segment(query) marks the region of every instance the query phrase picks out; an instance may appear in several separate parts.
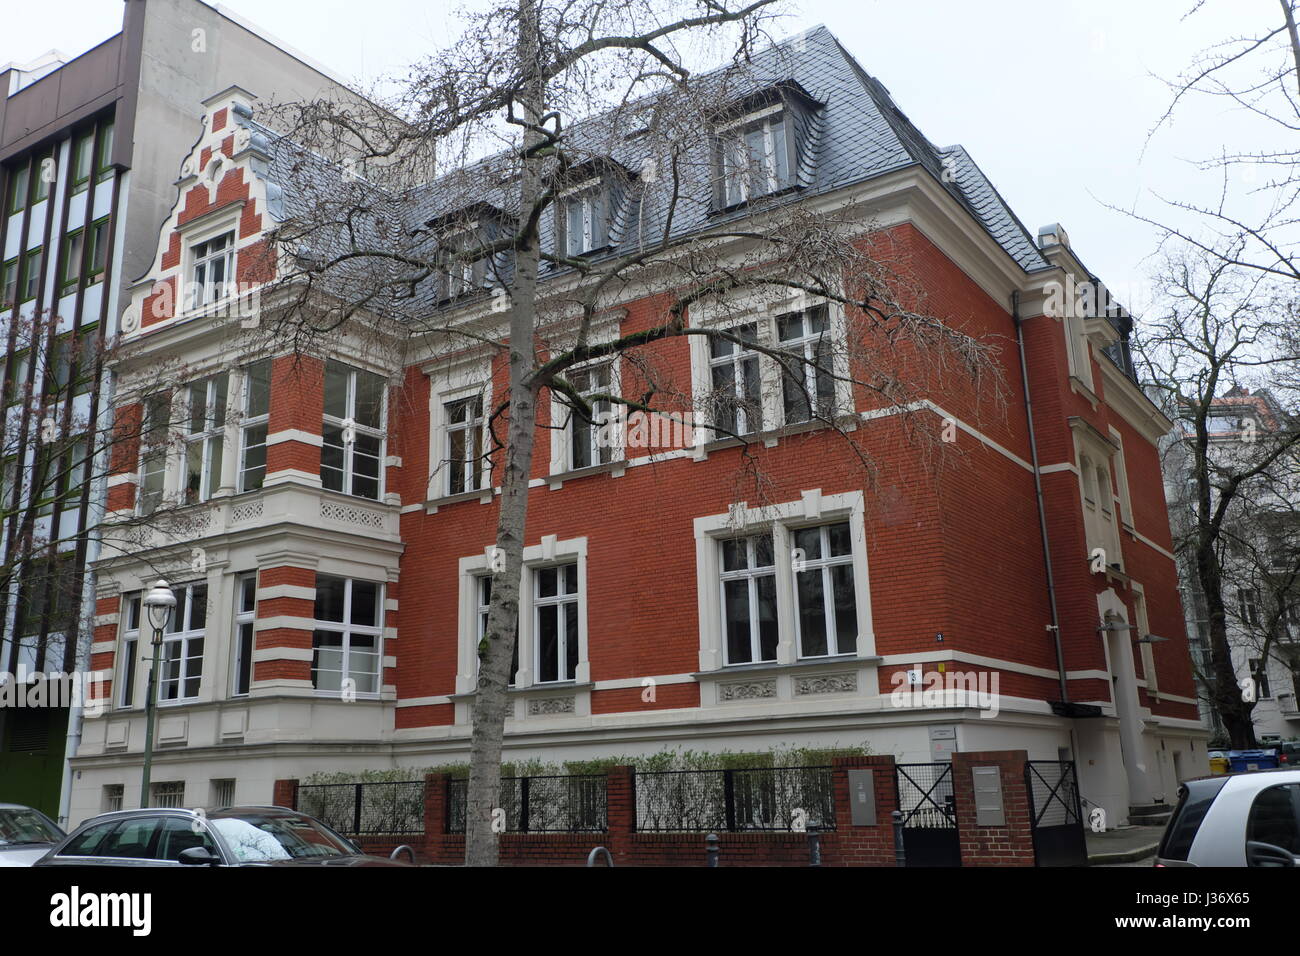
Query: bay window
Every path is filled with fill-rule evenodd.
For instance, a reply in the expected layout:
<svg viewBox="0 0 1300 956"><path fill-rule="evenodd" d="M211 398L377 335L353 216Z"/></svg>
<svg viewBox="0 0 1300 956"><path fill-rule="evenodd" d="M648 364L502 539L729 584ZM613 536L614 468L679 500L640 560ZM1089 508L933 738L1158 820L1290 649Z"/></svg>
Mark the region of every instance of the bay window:
<svg viewBox="0 0 1300 956"><path fill-rule="evenodd" d="M255 616L257 573L241 574L236 580L234 651L231 696L248 696L251 683L255 628Z"/></svg>
<svg viewBox="0 0 1300 956"><path fill-rule="evenodd" d="M375 695L379 693L382 633L382 587L378 583L317 574L313 652L311 672L313 685L320 692L341 693L350 689L358 694Z"/></svg>
<svg viewBox="0 0 1300 956"><path fill-rule="evenodd" d="M141 596L139 591L123 596L121 603L122 625L122 651L118 674L119 706L130 707L133 703L138 650L140 645L140 626Z"/></svg>
<svg viewBox="0 0 1300 956"><path fill-rule="evenodd" d="M238 474L238 489L240 493L259 489L263 486L266 470L266 450L268 433L271 360L265 359L247 366L245 370L242 414L239 423L240 439L240 454Z"/></svg>
<svg viewBox="0 0 1300 956"><path fill-rule="evenodd" d="M164 394L147 397L144 402L141 438L140 485L138 510L141 515L151 515L161 505L164 491L164 481L168 451L170 397Z"/></svg>
<svg viewBox="0 0 1300 956"><path fill-rule="evenodd" d="M321 483L324 488L348 494L377 500L380 496L384 440L383 436L385 379L380 376L330 359L326 364L321 466Z"/></svg>

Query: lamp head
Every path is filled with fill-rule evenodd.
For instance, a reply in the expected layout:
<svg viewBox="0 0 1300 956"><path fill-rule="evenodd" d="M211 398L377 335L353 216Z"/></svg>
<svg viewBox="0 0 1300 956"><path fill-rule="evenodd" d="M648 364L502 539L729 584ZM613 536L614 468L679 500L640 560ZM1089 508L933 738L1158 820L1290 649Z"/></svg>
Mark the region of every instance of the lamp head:
<svg viewBox="0 0 1300 956"><path fill-rule="evenodd" d="M161 630L166 624L170 613L177 603L175 595L164 579L158 579L143 600L150 622L156 632Z"/></svg>

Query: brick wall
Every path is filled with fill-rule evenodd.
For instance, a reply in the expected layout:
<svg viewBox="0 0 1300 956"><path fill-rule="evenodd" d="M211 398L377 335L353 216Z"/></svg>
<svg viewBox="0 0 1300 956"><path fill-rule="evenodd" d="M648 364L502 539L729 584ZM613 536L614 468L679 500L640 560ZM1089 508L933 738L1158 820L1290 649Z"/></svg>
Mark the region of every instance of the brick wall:
<svg viewBox="0 0 1300 956"><path fill-rule="evenodd" d="M1031 826L1029 797L1025 778L1026 750L954 753L952 763L954 802L959 830L962 866L1020 867L1035 865ZM972 768L994 766L1000 768L1005 826L977 826Z"/></svg>

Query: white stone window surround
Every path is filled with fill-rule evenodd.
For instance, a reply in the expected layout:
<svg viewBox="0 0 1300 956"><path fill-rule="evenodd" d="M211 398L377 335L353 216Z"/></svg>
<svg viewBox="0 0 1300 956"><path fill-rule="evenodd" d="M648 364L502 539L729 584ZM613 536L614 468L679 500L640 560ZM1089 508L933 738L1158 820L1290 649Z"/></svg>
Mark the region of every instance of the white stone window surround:
<svg viewBox="0 0 1300 956"><path fill-rule="evenodd" d="M519 605L519 667L512 691L574 691L580 699L576 713L589 712L590 672L587 614L589 595L587 572L588 539L584 536L561 541L554 535L545 535L537 545L524 548L524 571L521 582ZM578 661L573 681L542 683L536 681L536 618L533 599L534 569L570 563L577 563L578 585ZM496 545L490 545L479 554L461 558L458 564L459 583L457 694L474 694L477 684L477 661L479 606L478 578L490 572Z"/></svg>
<svg viewBox="0 0 1300 956"><path fill-rule="evenodd" d="M575 413L556 391L550 390L550 428L547 432L550 438L550 450L548 472L552 477L572 473L572 435L571 418ZM607 364L610 369L609 395L622 395L622 362L618 356L611 356L580 363L566 370L565 377L569 378L573 373ZM618 338L623 313L619 312L613 315L594 319L589 330L588 341L593 345L610 343ZM625 456L625 435L621 426L613 425L610 430L615 443L610 449L610 463L596 464L578 470L584 474L588 470L612 469L615 474L621 474L619 467ZM627 408L617 403L611 403L611 413L615 423L625 419ZM557 340L557 349L572 347L574 336L570 335Z"/></svg>
<svg viewBox="0 0 1300 956"><path fill-rule="evenodd" d="M841 303L802 292L763 287L741 290L727 297L725 301L705 300L691 306L687 320L692 327L726 329L750 323L758 325L758 345L768 349L780 349L776 317L791 312L802 312L823 304L827 305L835 391L834 408L837 414L846 412L853 407L852 386L848 380L848 358L843 347L847 334L846 317ZM708 335L689 335L694 418L705 427L708 421L707 398L712 391L711 360ZM774 358L762 354L759 361L762 398L762 423L751 434L768 433L785 425L782 404L781 367ZM705 441L727 440L731 437L702 426L701 431ZM703 457L704 445L697 442L697 456ZM769 435L765 440L769 445L776 442Z"/></svg>
<svg viewBox="0 0 1300 956"><path fill-rule="evenodd" d="M1122 572L1124 564L1119 530L1120 518L1119 496L1114 491L1114 457L1119 450L1111 439L1080 418L1071 418L1069 423L1073 434L1075 457L1079 470L1080 500L1085 526L1087 555L1090 561L1094 549L1101 548L1105 550L1106 565L1118 564Z"/></svg>
<svg viewBox="0 0 1300 956"><path fill-rule="evenodd" d="M752 198L772 194L783 188L777 169L778 150L784 153L786 176L790 178L794 161L788 150L788 139L780 141L773 127L773 123L782 122L781 138L788 136L784 127L792 121L782 101L755 110L741 117L718 126L714 132L719 144L719 157L722 167L718 172L723 177L724 205L728 207L748 202ZM750 127L759 127L763 137L764 151L761 170L766 180L761 189L754 189L744 172L738 172L733 157L727 157L728 146L747 151L745 136Z"/></svg>
<svg viewBox="0 0 1300 956"><path fill-rule="evenodd" d="M699 598L699 669L702 676L720 677L803 663L845 662L856 666L869 660L874 665L876 653L871 613L865 527L865 499L862 490L824 496L819 488L802 492L801 499L754 509L741 502L728 512L695 519L697 590ZM835 523L847 520L850 526L858 630L855 654L799 660L794 598L794 570L791 558L793 528ZM743 533L750 534L771 529L776 556L778 640L776 662L763 664L725 665L720 541Z"/></svg>
<svg viewBox="0 0 1300 956"><path fill-rule="evenodd" d="M176 317L182 317L201 313L227 299L227 294L213 299L200 292L196 296L195 270L199 262L195 247L228 233L232 237L220 256L227 259L227 270L223 280L228 290L236 284L239 242L239 223L244 203L238 203L198 218L180 229L182 254L178 280L180 287L176 291Z"/></svg>
<svg viewBox="0 0 1300 956"><path fill-rule="evenodd" d="M447 497L448 477L446 468L442 466L448 443L448 423L445 416L445 405L474 396L482 396L485 449L490 441L490 421L493 410L492 397L491 356L477 356L426 371L429 381L429 450L427 500L433 501ZM490 461L483 460L479 476L479 488L463 493L471 497L476 494L490 496L492 492Z"/></svg>

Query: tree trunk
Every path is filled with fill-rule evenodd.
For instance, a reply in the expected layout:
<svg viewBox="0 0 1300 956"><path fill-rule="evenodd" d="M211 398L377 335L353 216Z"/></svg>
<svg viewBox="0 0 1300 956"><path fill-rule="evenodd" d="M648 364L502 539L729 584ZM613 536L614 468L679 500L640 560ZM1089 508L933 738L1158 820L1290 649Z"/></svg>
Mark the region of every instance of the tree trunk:
<svg viewBox="0 0 1300 956"><path fill-rule="evenodd" d="M509 413L496 548L492 560L493 582L488 618L486 654L480 652L480 672L473 714L466 816L466 866L496 866L499 859L499 829L493 822L500 805L500 771L512 655L518 632L519 600L531 465L534 448L538 387L532 376L536 368L534 334L540 243L530 212L541 191L538 163L529 151L543 139L539 133L526 129L520 184L520 233L515 255L511 291L509 359ZM535 0L519 0L519 51L522 75L540 76L535 68L540 47ZM521 99L523 117L532 124L542 115L543 90L538 79L525 82Z"/></svg>
<svg viewBox="0 0 1300 956"><path fill-rule="evenodd" d="M1196 557L1198 577L1208 610L1211 659L1215 674L1212 696L1214 707L1228 732L1231 749L1250 749L1256 746L1252 714L1254 703L1245 701L1233 667L1226 623L1226 610L1222 592L1223 583L1217 555L1211 545L1198 550Z"/></svg>

